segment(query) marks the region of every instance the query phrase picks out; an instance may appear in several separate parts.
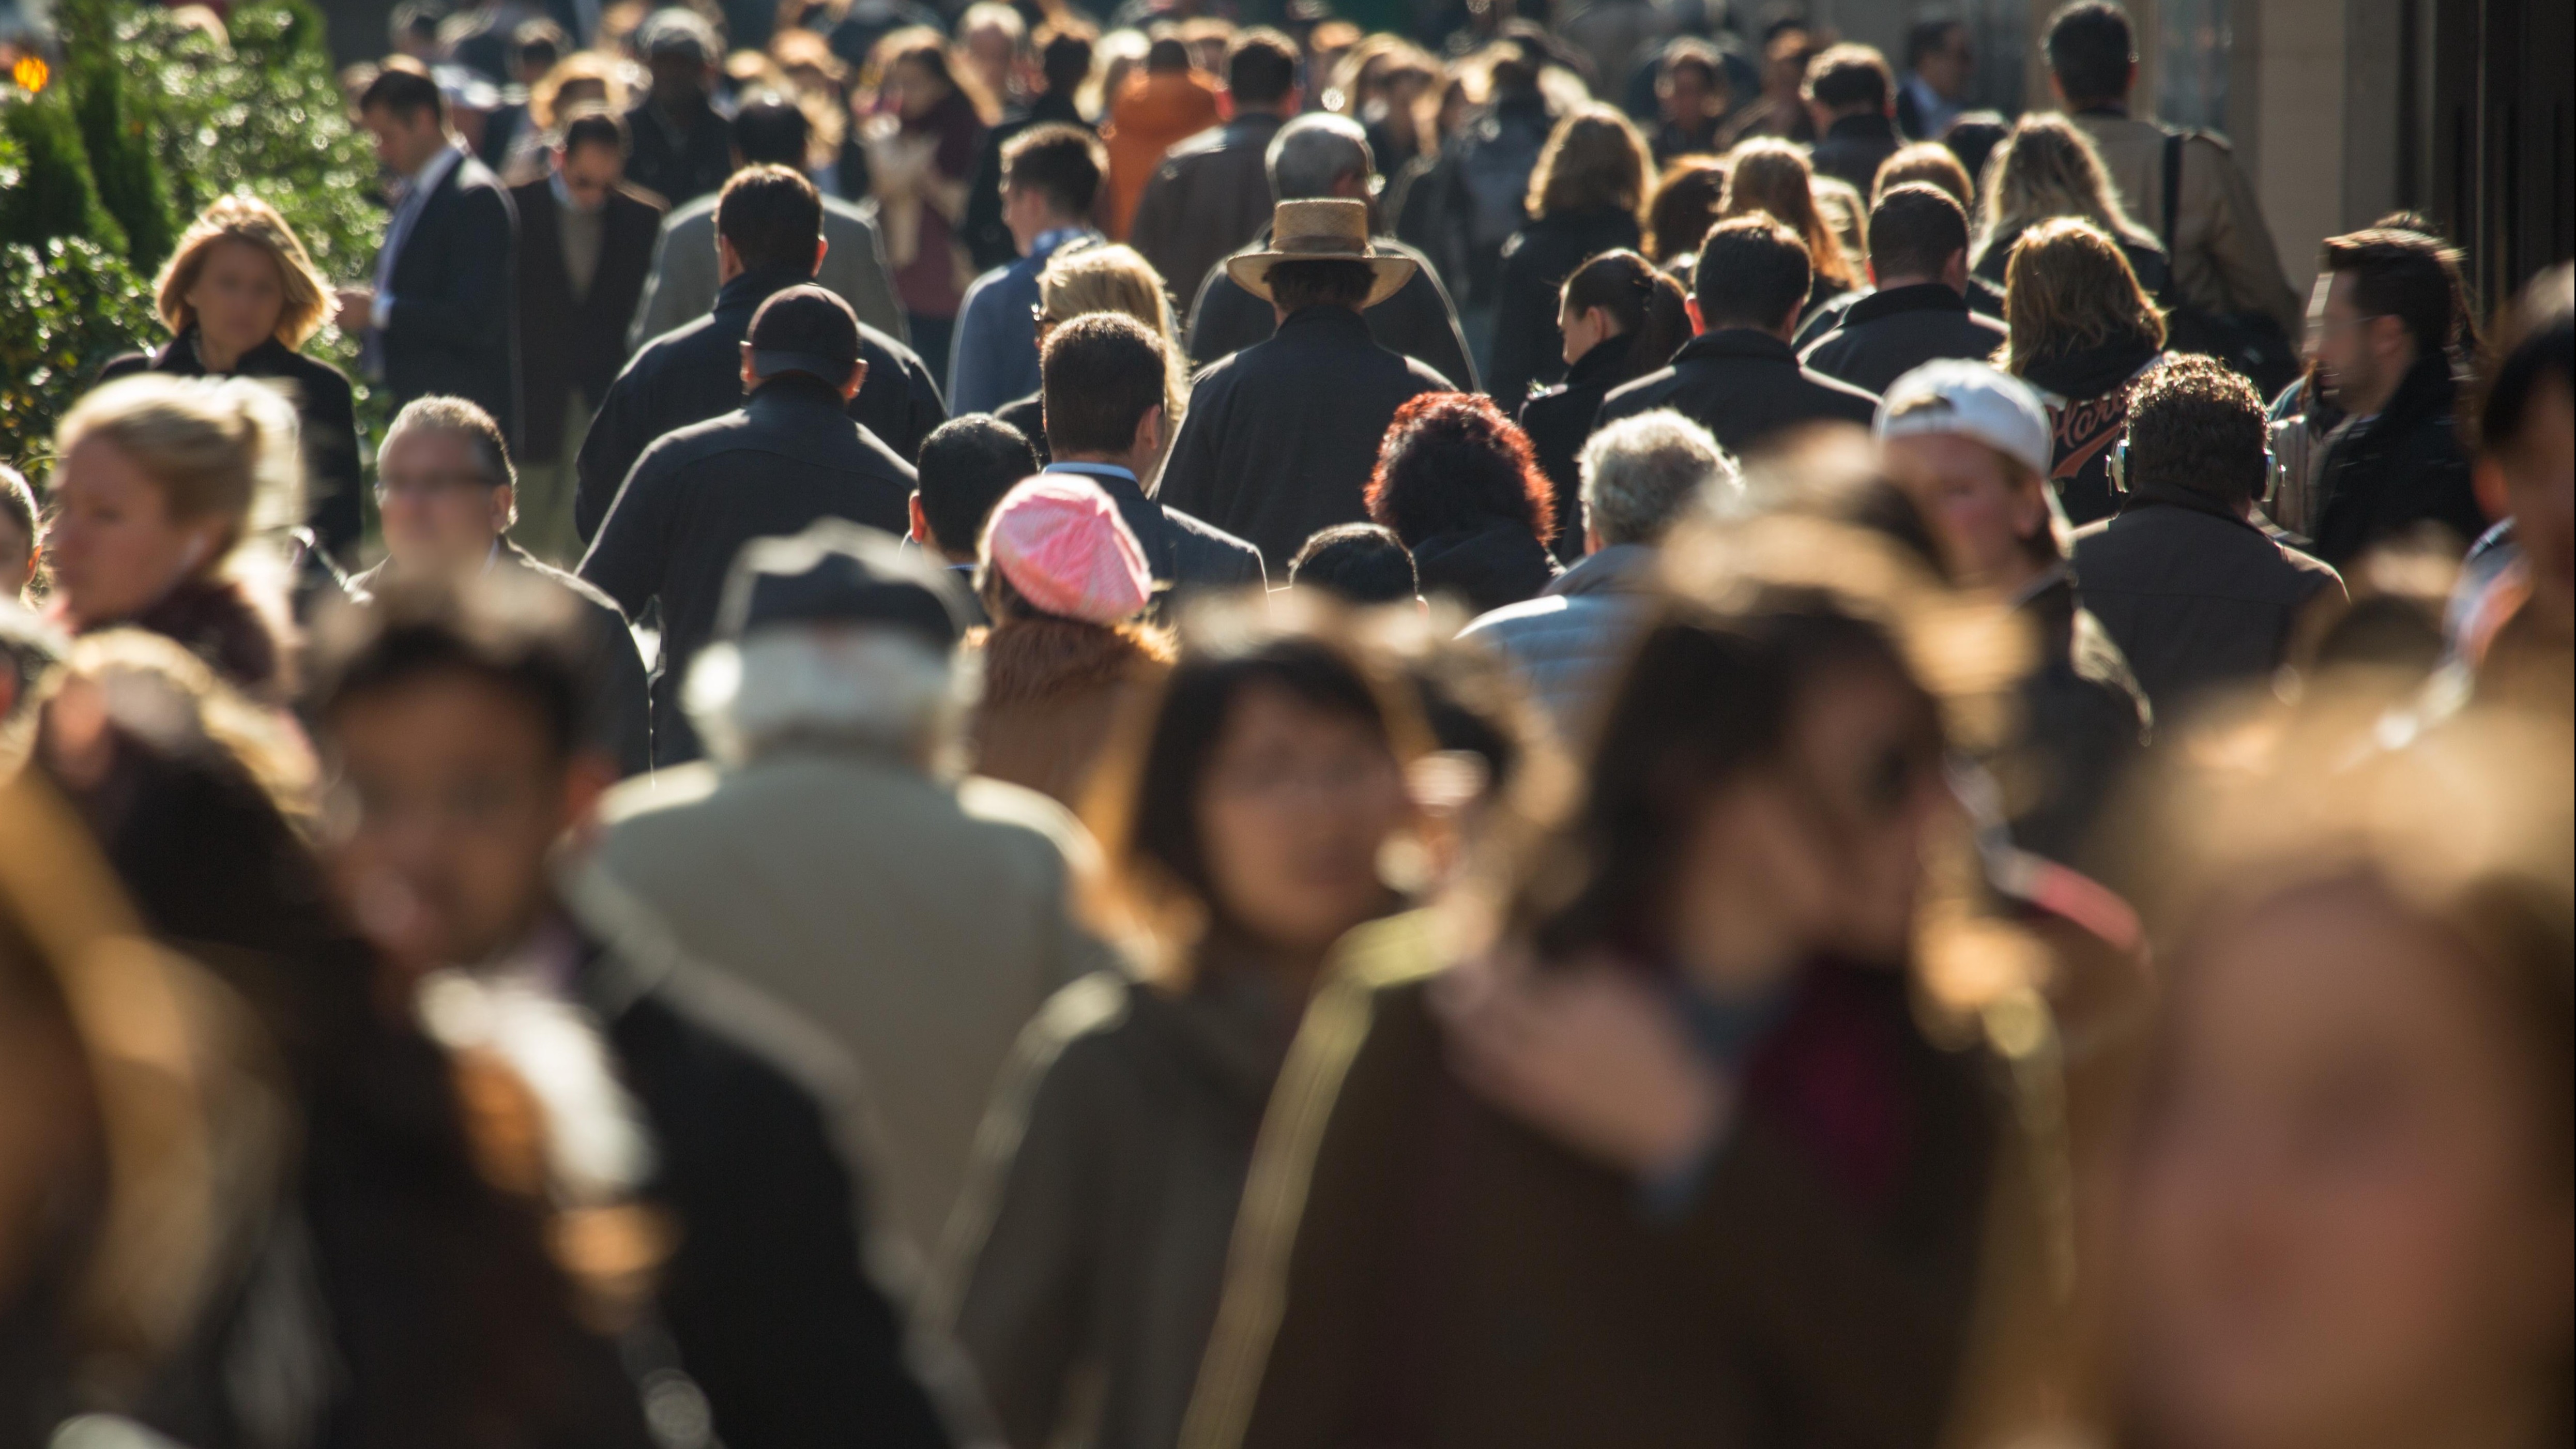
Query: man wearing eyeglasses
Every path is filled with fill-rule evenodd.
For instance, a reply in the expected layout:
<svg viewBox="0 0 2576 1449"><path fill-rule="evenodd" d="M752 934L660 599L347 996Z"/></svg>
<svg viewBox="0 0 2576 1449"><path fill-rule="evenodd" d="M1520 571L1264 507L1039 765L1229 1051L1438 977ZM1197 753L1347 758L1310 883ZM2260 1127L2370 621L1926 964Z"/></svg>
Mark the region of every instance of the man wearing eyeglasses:
<svg viewBox="0 0 2576 1449"><path fill-rule="evenodd" d="M378 454L377 497L387 558L350 582L352 591L363 596L395 578L507 571L532 575L566 591L576 602L593 651L593 676L607 681L614 706L599 712L608 737L595 742L629 776L647 770L650 760L647 676L634 634L616 604L592 585L538 560L506 536L516 517L516 474L499 427L484 409L459 397L429 396L409 402L392 420Z"/></svg>

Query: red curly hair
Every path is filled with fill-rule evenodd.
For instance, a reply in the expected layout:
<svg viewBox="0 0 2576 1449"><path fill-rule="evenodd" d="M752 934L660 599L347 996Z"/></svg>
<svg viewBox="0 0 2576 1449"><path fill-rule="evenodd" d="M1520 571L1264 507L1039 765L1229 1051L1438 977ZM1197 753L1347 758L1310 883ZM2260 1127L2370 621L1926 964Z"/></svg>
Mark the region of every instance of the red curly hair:
<svg viewBox="0 0 2576 1449"><path fill-rule="evenodd" d="M1527 434L1483 394L1442 392L1418 395L1401 405L1391 419L1364 497L1371 520L1394 531L1409 547L1482 515L1523 522L1542 544L1553 539L1556 528L1554 489L1539 466Z"/></svg>

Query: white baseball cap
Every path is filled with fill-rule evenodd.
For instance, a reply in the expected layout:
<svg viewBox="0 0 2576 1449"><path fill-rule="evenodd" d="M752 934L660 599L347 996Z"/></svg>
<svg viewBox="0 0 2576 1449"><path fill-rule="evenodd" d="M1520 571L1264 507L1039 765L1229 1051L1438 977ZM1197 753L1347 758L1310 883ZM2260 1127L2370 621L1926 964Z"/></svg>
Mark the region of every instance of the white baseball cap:
<svg viewBox="0 0 2576 1449"><path fill-rule="evenodd" d="M2043 405L2026 384L1985 363L1958 359L1938 359L1901 375L1885 391L1872 428L1877 440L1908 436L1946 434L1968 436L2027 466L2045 479L2054 460L2052 431Z"/></svg>

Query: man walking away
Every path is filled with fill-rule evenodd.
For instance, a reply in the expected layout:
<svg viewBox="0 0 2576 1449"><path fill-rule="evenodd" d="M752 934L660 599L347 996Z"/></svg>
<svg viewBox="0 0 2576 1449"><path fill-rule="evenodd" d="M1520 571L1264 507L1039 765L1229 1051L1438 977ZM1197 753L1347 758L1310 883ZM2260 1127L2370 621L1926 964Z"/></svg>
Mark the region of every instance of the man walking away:
<svg viewBox="0 0 2576 1449"><path fill-rule="evenodd" d="M755 538L796 533L820 518L838 517L899 535L907 528L916 471L844 411L870 370L860 348L859 326L844 302L816 285L790 287L764 302L740 351L739 376L748 395L741 409L667 435L646 452L610 511L579 571L634 617L650 599L661 604L661 654L653 685L656 764L696 759L699 744L679 706L679 688L698 649L711 637L726 574L743 544Z"/></svg>
<svg viewBox="0 0 2576 1449"><path fill-rule="evenodd" d="M512 435L518 418L515 273L516 218L508 194L489 170L470 156L448 126L445 100L434 80L414 69L388 67L360 96L360 115L384 167L400 181L371 286L344 288L338 295L338 321L344 330L363 331L362 363L369 376L387 387L397 405L428 394L462 395L483 407Z"/></svg>
<svg viewBox="0 0 2576 1449"><path fill-rule="evenodd" d="M1690 309L1698 334L1677 353L1672 364L1612 391L1601 404L1600 426L1657 408L1670 407L1709 430L1728 452L1741 457L1771 434L1796 425L1837 421L1867 426L1876 412L1877 395L1802 367L1789 342L1811 285L1811 264L1804 242L1769 216L1756 213L1713 227L1696 260Z"/></svg>
<svg viewBox="0 0 2576 1449"><path fill-rule="evenodd" d="M1155 267L1175 297L1194 297L1207 274L1231 252L1251 239L1270 217L1273 201L1264 163L1271 141L1301 104L1297 81L1300 58L1295 41L1267 27L1248 30L1234 40L1226 55L1226 77L1234 109L1230 121L1174 145L1145 185L1125 238Z"/></svg>
<svg viewBox="0 0 2576 1449"><path fill-rule="evenodd" d="M1033 445L1018 429L991 416L970 414L947 421L924 442L917 465L916 489L910 501L910 537L924 552L945 564L960 592L963 608L973 624L989 624L972 589L985 521L1008 489L1041 469Z"/></svg>
<svg viewBox="0 0 2576 1449"><path fill-rule="evenodd" d="M1441 374L1381 346L1372 337L1361 311L1393 295L1415 271L1414 261L1376 251L1369 241L1366 204L1339 199L1285 202L1277 207L1269 250L1232 257L1225 265L1236 283L1272 304L1278 325L1274 337L1214 364L1197 378L1160 494L1168 503L1247 539L1262 551L1267 568L1282 571L1306 539L1321 528L1367 518L1362 496L1388 423L1404 401L1426 392L1455 390Z"/></svg>
<svg viewBox="0 0 2576 1449"><path fill-rule="evenodd" d="M1032 319L1040 301L1039 274L1059 248L1099 239L1089 220L1106 168L1106 152L1091 131L1076 125L1051 123L1023 130L1003 149L1002 216L1019 254L1017 260L983 273L968 289L961 306L948 381L948 405L956 414L988 413L1037 391L1039 383L1038 351Z"/></svg>
<svg viewBox="0 0 2576 1449"><path fill-rule="evenodd" d="M1883 392L1896 378L1931 360L1947 358L1987 361L2004 345L2008 334L2002 323L1972 311L1966 299L1968 230L1963 210L1948 193L1917 181L1890 188L1873 207L1868 224L1869 268L1875 291L1850 305L1835 328L1810 344L1800 356L1805 367L1871 392Z"/></svg>
<svg viewBox="0 0 2576 1449"><path fill-rule="evenodd" d="M732 169L730 123L712 104L712 91L723 49L710 23L693 11L675 6L655 11L639 30L637 46L651 72L649 95L626 114L634 145L629 170L631 179L676 207L718 190Z"/></svg>
<svg viewBox="0 0 2576 1449"><path fill-rule="evenodd" d="M1144 490L1171 441L1168 416L1172 368L1166 340L1123 313L1094 313L1074 319L1051 332L1042 359L1042 406L1052 461L1048 470L1084 474L1106 490L1145 553L1158 592L1266 584L1264 561L1256 547L1171 504L1167 485L1161 502Z"/></svg>
<svg viewBox="0 0 2576 1449"><path fill-rule="evenodd" d="M715 641L704 653L687 701L713 756L611 796L595 866L666 921L685 950L771 993L857 1058L882 1121L883 1201L913 1244L932 1252L968 1168L976 1127L1017 1034L1053 990L1088 970L1105 955L1067 916L1084 838L1059 806L1015 785L954 775L965 704L955 659L965 625L965 589L938 564L869 529L827 520L794 537L756 540L735 560Z"/></svg>
<svg viewBox="0 0 2576 1449"><path fill-rule="evenodd" d="M1813 171L1848 182L1864 198L1871 195L1877 170L1901 145L1894 122L1894 82L1883 56L1874 48L1856 43L1830 46L1810 63L1803 84L1803 96L1812 114L1818 137L1811 150Z"/></svg>
<svg viewBox="0 0 2576 1449"><path fill-rule="evenodd" d="M523 390L518 542L550 563L577 560L581 544L572 517L573 456L625 359L625 334L647 277L662 215L661 203L621 184L629 137L620 118L593 108L566 121L550 154L550 175L510 192L521 226L518 254L519 344Z"/></svg>
<svg viewBox="0 0 2576 1449"><path fill-rule="evenodd" d="M1278 130L1265 158L1274 201L1340 198L1370 204L1373 248L1415 262L1415 274L1393 295L1363 312L1372 335L1381 346L1404 355L1473 391L1478 385L1455 307L1431 264L1418 252L1378 231L1373 192L1376 163L1363 126L1348 117L1322 112L1304 114ZM1235 282L1222 265L1210 269L1188 313L1188 350L1193 363L1202 366L1269 338L1277 328L1273 308ZM1273 239L1266 218L1259 233L1243 251L1266 250Z"/></svg>
<svg viewBox="0 0 2576 1449"><path fill-rule="evenodd" d="M2206 358L2186 354L2149 373L2130 403L2123 493L2117 515L2086 526L2074 535L2073 559L2086 601L2117 642L2159 715L2170 724L2215 688L2262 681L2283 661L2295 621L2320 593L2342 598L2345 588L2333 568L2277 540L2257 524L2254 503L2267 473L2265 409L2249 382Z"/></svg>
<svg viewBox="0 0 2576 1449"><path fill-rule="evenodd" d="M673 208L663 221L648 280L626 335L631 350L707 315L720 289L716 218L718 194L713 192ZM906 316L894 294L875 201L854 202L822 195L824 252L813 279L848 302L862 323L900 342L908 339ZM764 92L737 110L732 123L732 171L773 164L802 173L810 147L811 121L795 103Z"/></svg>

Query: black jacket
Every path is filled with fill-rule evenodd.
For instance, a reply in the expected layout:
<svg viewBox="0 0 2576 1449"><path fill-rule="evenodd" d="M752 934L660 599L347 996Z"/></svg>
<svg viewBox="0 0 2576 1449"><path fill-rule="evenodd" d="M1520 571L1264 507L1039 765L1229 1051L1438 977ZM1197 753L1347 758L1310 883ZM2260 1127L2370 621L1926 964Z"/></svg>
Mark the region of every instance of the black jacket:
<svg viewBox="0 0 2576 1449"><path fill-rule="evenodd" d="M679 428L722 415L742 405L740 346L761 303L780 289L811 279L788 268L759 268L741 274L721 288L710 314L646 344L615 379L577 458L574 520L584 540L593 537L637 460L655 440ZM926 365L905 344L861 323L861 349L870 373L847 413L907 462L917 456L921 440L945 419L944 406Z"/></svg>
<svg viewBox="0 0 2576 1449"><path fill-rule="evenodd" d="M299 439L305 470L306 520L327 551L345 559L355 547L362 532L361 469L351 384L345 375L329 364L305 356L272 339L238 358L232 375L284 381L299 417ZM108 362L98 377L103 382L148 371L187 377L206 376L195 350L193 327L154 353L131 353Z"/></svg>
<svg viewBox="0 0 2576 1449"><path fill-rule="evenodd" d="M1034 96L1026 108L1014 112L985 132L969 189L967 204L959 234L977 274L1016 260L1021 253L1003 218L1001 151L1005 143L1034 125L1049 123L1072 124L1091 130L1072 97L1050 91Z"/></svg>
<svg viewBox="0 0 2576 1449"><path fill-rule="evenodd" d="M1592 431L1603 400L1627 368L1632 339L1628 334L1605 339L1576 360L1561 383L1523 402L1518 419L1554 489L1558 533L1553 545L1555 557L1567 562L1583 555L1584 533L1579 492L1578 453Z"/></svg>
<svg viewBox="0 0 2576 1449"><path fill-rule="evenodd" d="M395 261L389 281L393 303L380 343L384 379L397 405L431 394L457 395L478 403L497 420L515 447L517 440L516 214L508 193L481 161L460 157L425 201Z"/></svg>
<svg viewBox="0 0 2576 1449"><path fill-rule="evenodd" d="M1529 397L1533 384L1548 385L1565 375L1559 319L1560 288L1566 277L1589 258L1607 250L1638 248L1642 239L1633 213L1607 208L1545 217L1531 222L1507 243L1503 251L1492 350L1491 394L1508 414Z"/></svg>
<svg viewBox="0 0 2576 1449"><path fill-rule="evenodd" d="M2281 542L2211 499L2146 491L2126 498L2119 513L2075 533L2074 564L2087 603L2117 642L2153 705L2170 720L2195 696L2214 686L2261 679L2281 663L2297 615L2320 593L2343 594L2342 581L2330 566Z"/></svg>
<svg viewBox="0 0 2576 1449"><path fill-rule="evenodd" d="M598 713L596 745L615 759L622 775L636 775L651 767L647 674L628 618L605 593L574 575L545 564L505 537L498 540L493 567L521 570L564 588L578 604L590 652L590 679L607 694L608 707ZM390 558L348 581L352 594L367 595L383 583L391 566Z"/></svg>
<svg viewBox="0 0 2576 1449"><path fill-rule="evenodd" d="M1941 282L1931 282L1871 293L1852 303L1836 326L1803 350L1801 360L1809 369L1876 393L1883 393L1899 376L1928 361L1949 358L1989 361L2008 337L2005 326L1972 312L1964 296Z"/></svg>
<svg viewBox="0 0 2576 1449"><path fill-rule="evenodd" d="M1061 465L1090 478L1109 494L1142 548L1158 588L1184 592L1194 588L1223 588L1266 585L1266 574L1260 552L1249 543L1144 493L1133 475L1122 471L1095 471L1088 465Z"/></svg>
<svg viewBox="0 0 2576 1449"><path fill-rule="evenodd" d="M2144 339L2118 340L2035 359L2020 374L2026 382L2041 390L2053 433L2053 464L2050 476L2069 522L2079 527L2112 514L2116 505L2108 466L2112 451L2125 437L2128 403L2142 373L2162 355Z"/></svg>
<svg viewBox="0 0 2576 1449"><path fill-rule="evenodd" d="M2447 527L2463 550L2489 523L2475 499L2467 456L2459 441L2454 417L2458 387L2447 356L2420 358L2376 417L2353 425L2331 445L2320 477L2326 502L2315 529L2315 553L2330 565L2345 567L2372 545L2426 521Z"/></svg>
<svg viewBox="0 0 2576 1449"><path fill-rule="evenodd" d="M1051 448L1045 430L1043 412L1043 396L1041 392L1031 394L995 409L992 416L1020 431L1031 445L1042 469L1052 461Z"/></svg>
<svg viewBox="0 0 2576 1449"><path fill-rule="evenodd" d="M1708 428L1725 448L1739 456L1771 433L1795 425L1814 422L1872 423L1878 400L1876 395L1802 367L1789 344L1770 334L1749 328L1731 328L1700 334L1682 347L1671 365L1611 391L1602 403L1596 426L1657 408L1672 408Z"/></svg>
<svg viewBox="0 0 2576 1449"><path fill-rule="evenodd" d="M1359 314L1339 307L1314 306L1291 315L1271 339L1220 361L1200 373L1164 472L1160 500L1256 545L1270 569L1284 575L1288 561L1318 529L1367 517L1362 497L1387 426L1400 404L1421 393L1453 390L1445 377L1376 343Z"/></svg>
<svg viewBox="0 0 2576 1449"><path fill-rule="evenodd" d="M520 459L547 463L561 459L566 402L576 389L594 411L603 403L625 357L625 336L649 276L663 212L661 204L624 188L612 189L604 205L600 254L588 292L576 299L563 258L560 211L549 178L511 189L520 224L518 259L519 335L523 406Z"/></svg>
<svg viewBox="0 0 2576 1449"><path fill-rule="evenodd" d="M1194 296L1210 271L1270 223L1275 208L1266 168L1266 150L1285 122L1281 116L1250 111L1172 145L1138 197L1126 241L1152 264L1175 296Z"/></svg>
<svg viewBox="0 0 2576 1449"><path fill-rule="evenodd" d="M1500 96L1445 143L1436 161L1410 190L1420 193L1422 234L1404 237L1432 256L1469 307L1493 306L1498 297L1502 248L1525 223L1527 184L1556 122L1543 94L1533 91ZM1409 192L1404 213L1412 218L1417 202Z"/></svg>
<svg viewBox="0 0 2576 1449"><path fill-rule="evenodd" d="M2153 725L2152 709L2108 631L2079 601L2073 581L2062 571L2018 607L2038 633L2039 662L2019 690L2023 716L2018 750L2002 774L2014 843L2036 854L2081 868L2085 845L2121 777L2135 763Z"/></svg>
<svg viewBox="0 0 2576 1449"><path fill-rule="evenodd" d="M1862 114L1838 118L1812 146L1810 160L1814 173L1843 180L1857 189L1865 203L1872 197L1877 169L1903 144L1890 116Z"/></svg>
<svg viewBox="0 0 2576 1449"><path fill-rule="evenodd" d="M666 118L650 98L628 110L625 119L631 135L631 148L625 171L626 181L650 191L674 208L721 188L732 172L731 123L703 96L697 96L685 109L683 131Z"/></svg>
<svg viewBox="0 0 2576 1449"><path fill-rule="evenodd" d="M1374 248L1412 258L1417 272L1396 293L1363 313L1378 345L1410 358L1472 390L1478 377L1468 354L1456 310L1435 269L1422 254L1387 236L1372 241ZM1221 265L1211 268L1192 305L1188 321L1187 349L1193 365L1202 367L1273 336L1277 323L1272 305L1246 292ZM1261 250L1270 243L1268 226L1243 251Z"/></svg>
<svg viewBox="0 0 2576 1449"><path fill-rule="evenodd" d="M661 654L652 685L655 763L678 763L698 757L698 741L679 706L679 689L696 652L711 638L725 578L741 546L753 538L796 534L821 517L841 517L900 536L907 532L915 470L842 411L836 391L800 372L769 379L740 409L668 434L648 449L603 522L578 572L633 618L649 600L661 600Z"/></svg>
<svg viewBox="0 0 2576 1449"><path fill-rule="evenodd" d="M1551 556L1525 525L1510 519L1480 517L1411 543L1422 597L1430 600L1446 593L1461 600L1473 616L1534 598L1557 577L1557 569Z"/></svg>

